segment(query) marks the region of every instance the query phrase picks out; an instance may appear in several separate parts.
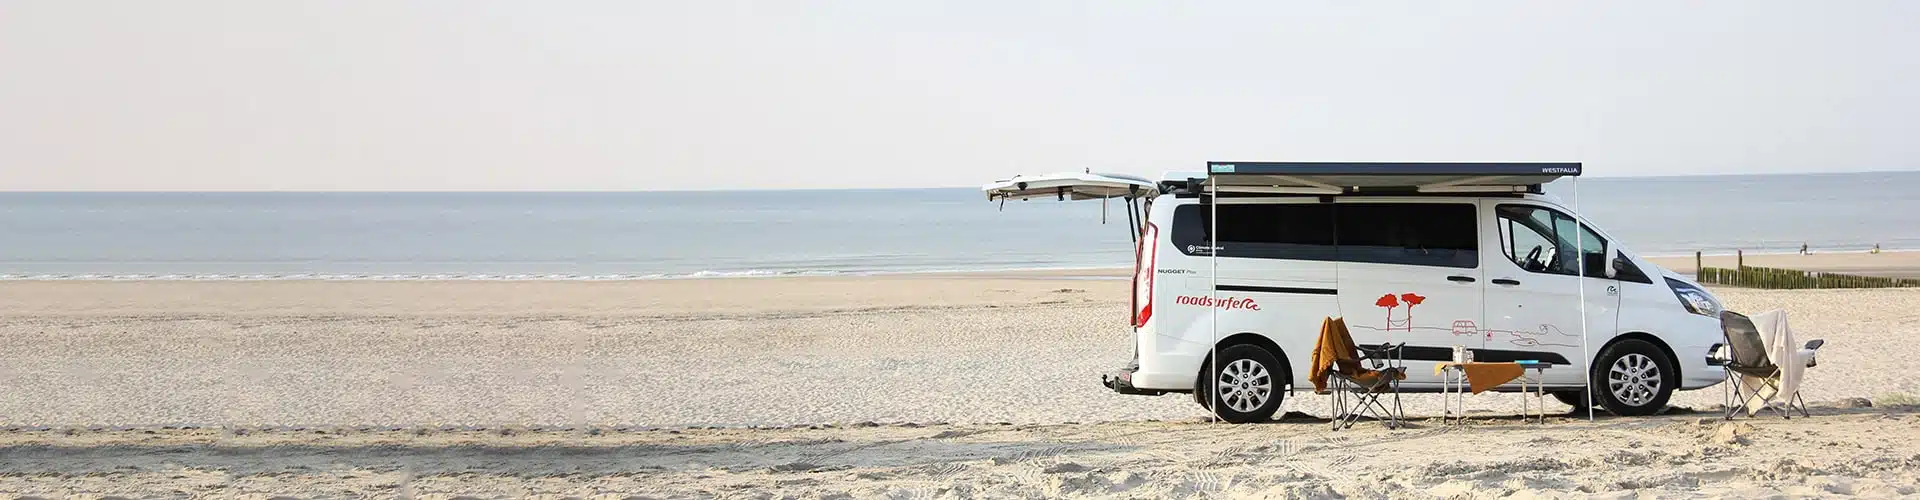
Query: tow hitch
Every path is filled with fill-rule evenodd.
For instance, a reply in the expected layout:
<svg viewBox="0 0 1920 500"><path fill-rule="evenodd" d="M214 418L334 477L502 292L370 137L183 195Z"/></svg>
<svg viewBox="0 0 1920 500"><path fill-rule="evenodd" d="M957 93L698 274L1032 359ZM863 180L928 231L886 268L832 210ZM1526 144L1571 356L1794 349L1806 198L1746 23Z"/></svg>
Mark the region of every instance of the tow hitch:
<svg viewBox="0 0 1920 500"><path fill-rule="evenodd" d="M1119 394L1156 396L1166 394L1167 391L1140 389L1133 386L1131 382L1132 370L1122 370L1101 375L1104 386Z"/></svg>

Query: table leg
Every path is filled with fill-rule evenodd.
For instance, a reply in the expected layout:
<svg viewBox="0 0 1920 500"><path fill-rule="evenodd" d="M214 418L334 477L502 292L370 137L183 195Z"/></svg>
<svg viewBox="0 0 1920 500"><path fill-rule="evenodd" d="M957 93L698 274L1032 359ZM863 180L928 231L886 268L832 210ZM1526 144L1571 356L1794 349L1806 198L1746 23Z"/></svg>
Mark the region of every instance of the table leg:
<svg viewBox="0 0 1920 500"><path fill-rule="evenodd" d="M1543 384L1536 384L1538 386L1538 392L1536 396L1538 398L1541 409L1541 412L1539 420L1540 423L1544 424L1544 388ZM1544 369L1538 369L1536 372L1536 376L1544 380Z"/></svg>
<svg viewBox="0 0 1920 500"><path fill-rule="evenodd" d="M1464 383L1462 379L1464 378L1464 371L1458 367L1448 368L1447 375L1452 382L1452 393L1448 396L1451 400L1450 402L1453 413L1452 414L1455 424L1464 424Z"/></svg>
<svg viewBox="0 0 1920 500"><path fill-rule="evenodd" d="M1523 376L1519 378L1522 389L1521 393L1523 406L1523 423L1527 421L1530 414L1530 402L1526 399L1529 392L1527 377Z"/></svg>
<svg viewBox="0 0 1920 500"><path fill-rule="evenodd" d="M1455 395L1458 421L1463 424L1465 419L1465 411L1464 402L1469 390L1469 383L1463 367L1456 367L1455 372Z"/></svg>

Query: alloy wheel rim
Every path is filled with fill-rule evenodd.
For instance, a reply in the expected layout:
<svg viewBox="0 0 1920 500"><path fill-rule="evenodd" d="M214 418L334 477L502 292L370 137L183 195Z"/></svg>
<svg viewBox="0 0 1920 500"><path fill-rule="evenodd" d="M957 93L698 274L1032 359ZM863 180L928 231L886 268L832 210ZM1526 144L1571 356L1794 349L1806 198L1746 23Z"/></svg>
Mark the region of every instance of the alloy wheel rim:
<svg viewBox="0 0 1920 500"><path fill-rule="evenodd" d="M1235 411L1243 413L1251 412L1263 406L1272 395L1272 377L1268 370L1262 365L1250 359L1240 359L1232 362L1221 371L1216 382L1215 397L1221 402Z"/></svg>
<svg viewBox="0 0 1920 500"><path fill-rule="evenodd" d="M1636 353L1630 353L1616 360L1610 369L1608 382L1610 391L1617 400L1631 406L1642 406L1651 402L1659 391L1662 375L1657 365L1650 357Z"/></svg>

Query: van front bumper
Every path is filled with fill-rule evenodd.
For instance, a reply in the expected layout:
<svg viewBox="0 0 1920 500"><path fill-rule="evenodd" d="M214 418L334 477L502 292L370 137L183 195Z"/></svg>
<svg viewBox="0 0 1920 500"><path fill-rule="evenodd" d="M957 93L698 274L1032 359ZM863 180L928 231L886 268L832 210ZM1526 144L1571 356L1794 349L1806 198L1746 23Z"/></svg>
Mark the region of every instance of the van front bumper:
<svg viewBox="0 0 1920 500"><path fill-rule="evenodd" d="M1724 363L1716 358L1715 350L1719 348L1721 343L1703 349L1689 346L1682 347L1697 353L1691 356L1685 355L1679 356L1677 368L1680 372L1681 378L1677 390L1694 390L1710 387L1724 381L1726 374Z"/></svg>

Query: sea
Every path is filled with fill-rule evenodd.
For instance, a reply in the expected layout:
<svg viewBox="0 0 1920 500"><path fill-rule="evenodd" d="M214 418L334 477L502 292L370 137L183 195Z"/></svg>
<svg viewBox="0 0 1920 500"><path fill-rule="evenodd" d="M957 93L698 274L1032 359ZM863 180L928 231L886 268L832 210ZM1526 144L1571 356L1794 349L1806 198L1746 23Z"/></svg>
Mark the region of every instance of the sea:
<svg viewBox="0 0 1920 500"><path fill-rule="evenodd" d="M1103 268L1131 266L1127 212L1124 203L1036 201L992 203L975 188L936 189L653 192L428 193L300 192L244 193L0 192L0 280L552 280L615 280ZM1652 256L1707 254L1795 252L1803 243L1820 252L1920 249L1920 172L1613 178L1561 180L1546 187L1639 254Z"/></svg>

